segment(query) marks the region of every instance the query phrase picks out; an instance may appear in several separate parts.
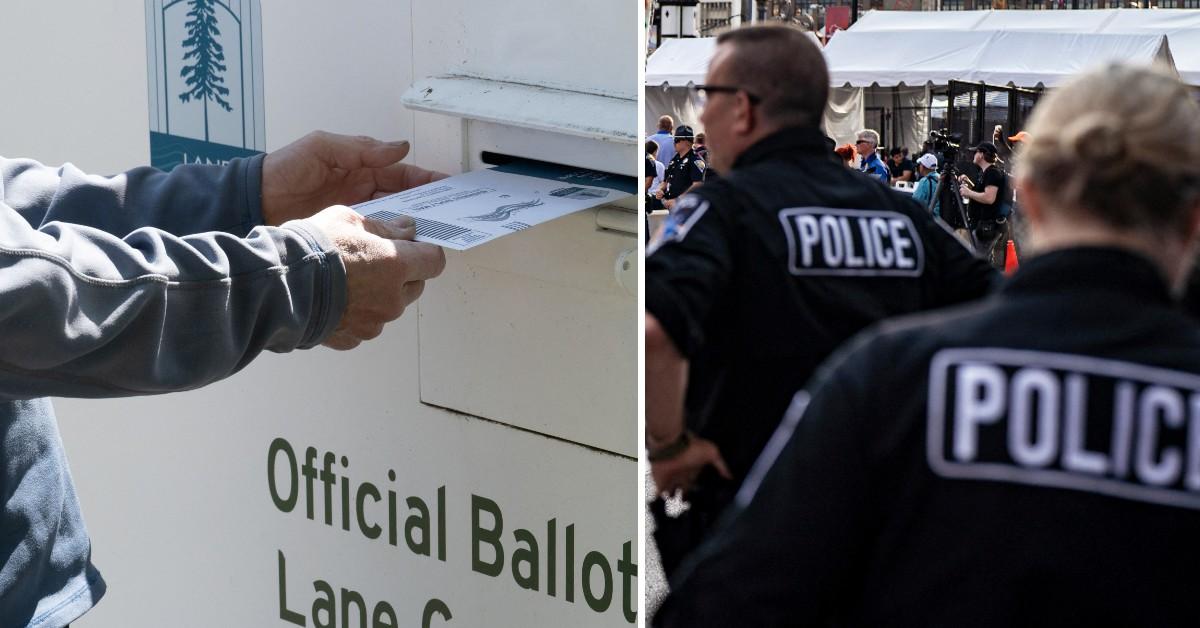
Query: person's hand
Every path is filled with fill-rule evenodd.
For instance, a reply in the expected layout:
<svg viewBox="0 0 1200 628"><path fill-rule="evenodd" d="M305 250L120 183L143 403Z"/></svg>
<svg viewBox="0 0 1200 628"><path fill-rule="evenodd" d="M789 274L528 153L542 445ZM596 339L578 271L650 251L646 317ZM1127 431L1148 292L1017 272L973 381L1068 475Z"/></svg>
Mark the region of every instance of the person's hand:
<svg viewBox="0 0 1200 628"><path fill-rule="evenodd" d="M1002 133L1002 125L995 125L993 132L993 143L999 143Z"/></svg>
<svg viewBox="0 0 1200 628"><path fill-rule="evenodd" d="M961 184L959 189L960 195L965 198L969 198L969 195L972 190L969 186L965 184Z"/></svg>
<svg viewBox="0 0 1200 628"><path fill-rule="evenodd" d="M659 199L659 200L663 199L664 195L664 193L662 189L661 188L657 190L654 193L655 198Z"/></svg>
<svg viewBox="0 0 1200 628"><path fill-rule="evenodd" d="M409 153L409 142L384 142L363 136L348 136L316 131L266 156L263 164L262 183L262 212L265 224L277 226L288 220L306 218L333 205L352 205L428 183L448 176L399 162Z"/></svg>
<svg viewBox="0 0 1200 628"><path fill-rule="evenodd" d="M675 203L675 199L671 199L667 200L664 200L663 203L664 208L669 209L667 210L672 209Z"/></svg>
<svg viewBox="0 0 1200 628"><path fill-rule="evenodd" d="M440 274L445 267L445 257L441 248L431 244L410 241L416 235L412 218L402 216L395 221L381 222L365 218L348 207L332 206L316 214L308 221L323 231L338 251L346 270L347 282L347 304L341 320L335 331L323 344L338 350L347 350L379 335L385 324L399 317L422 293L425 281Z"/></svg>
<svg viewBox="0 0 1200 628"><path fill-rule="evenodd" d="M716 445L711 441L693 436L687 448L676 456L669 459L650 463L652 476L659 494L665 496L673 495L678 491L685 491L692 485L702 470L711 464L723 478L732 479L732 476Z"/></svg>

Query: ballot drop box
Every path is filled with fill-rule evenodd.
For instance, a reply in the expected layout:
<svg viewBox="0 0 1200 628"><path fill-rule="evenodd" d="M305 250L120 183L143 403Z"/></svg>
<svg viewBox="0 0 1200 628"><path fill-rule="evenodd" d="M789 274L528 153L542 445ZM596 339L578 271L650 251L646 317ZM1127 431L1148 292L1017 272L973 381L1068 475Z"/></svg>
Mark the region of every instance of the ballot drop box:
<svg viewBox="0 0 1200 628"><path fill-rule="evenodd" d="M55 399L61 430L107 594L76 628L144 626L564 626L622 626L637 623L640 484L637 472L637 224L634 200L627 198L541 224L465 251L447 251L447 270L383 336L344 354L324 348L261 356L238 374L201 390L151 397L104 400ZM143 164L213 163L280 148L313 129L412 141L411 163L453 174L504 164L540 162L634 177L638 166L636 4L577 0L565 3L460 1L102 0L65 6L23 0L9 4L0 27L0 52L13 62L3 72L10 95L0 126L0 153L111 174ZM205 73L228 92L187 94L184 68ZM198 68L191 47L216 44L223 52L222 63Z"/></svg>

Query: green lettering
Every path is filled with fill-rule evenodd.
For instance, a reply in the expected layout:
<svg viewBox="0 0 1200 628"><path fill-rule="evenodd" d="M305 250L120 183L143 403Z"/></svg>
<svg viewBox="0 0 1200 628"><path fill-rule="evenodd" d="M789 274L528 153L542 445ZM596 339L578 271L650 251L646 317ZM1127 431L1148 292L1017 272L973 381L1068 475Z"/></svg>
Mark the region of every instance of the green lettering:
<svg viewBox="0 0 1200 628"><path fill-rule="evenodd" d="M434 613L440 614L447 623L452 619L452 615L447 605L441 600L435 598L428 601L424 609L422 617L422 628L431 628Z"/></svg>
<svg viewBox="0 0 1200 628"><path fill-rule="evenodd" d="M361 594L356 591L341 588L341 622L342 628L349 628L349 607L352 602L357 605L360 628L366 628L367 616L367 611L365 607L365 602Z"/></svg>
<svg viewBox="0 0 1200 628"><path fill-rule="evenodd" d="M547 552L548 558L547 563L548 585L547 590L549 596L556 597L556 569L557 565L556 546L556 519L552 519L547 522Z"/></svg>
<svg viewBox="0 0 1200 628"><path fill-rule="evenodd" d="M273 440L269 448L268 457L268 481L269 489L273 503L282 512L289 513L294 509L298 496L298 478L297 465L294 451L288 441L280 437ZM276 456L281 452L285 453L288 461L289 481L289 490L288 497L280 498L275 478Z"/></svg>
<svg viewBox="0 0 1200 628"><path fill-rule="evenodd" d="M600 552L592 551L586 554L583 563L583 590L585 599L590 607L597 612L605 612L611 604L612 592L612 572L607 560ZM593 567L600 567L603 578L603 593L598 596L594 595L591 584L592 580L591 573Z"/></svg>
<svg viewBox="0 0 1200 628"><path fill-rule="evenodd" d="M405 540L411 551L417 554L426 556L430 556L430 530L429 511L427 505L420 499L414 496L409 498L405 501L410 509L418 512L406 518L405 529ZM419 542L414 539L414 530L420 530L421 538Z"/></svg>
<svg viewBox="0 0 1200 628"><path fill-rule="evenodd" d="M373 628L397 628L397 619L394 610L388 602L381 601L375 606L372 620Z"/></svg>
<svg viewBox="0 0 1200 628"><path fill-rule="evenodd" d="M317 593L322 594L315 598L312 605L311 614L316 628L336 628L336 603L334 597L334 593L331 587L327 582L318 579L313 582L313 588ZM323 622L320 620L322 611L326 615L327 620Z"/></svg>
<svg viewBox="0 0 1200 628"><path fill-rule="evenodd" d="M278 551L279 608L280 612L280 619L298 626L306 626L306 621L304 616L287 608L286 597L286 560L282 551Z"/></svg>
<svg viewBox="0 0 1200 628"><path fill-rule="evenodd" d="M566 547L565 562L565 600L574 604L574 532L575 526L572 524L566 527L566 535L565 543Z"/></svg>
<svg viewBox="0 0 1200 628"><path fill-rule="evenodd" d="M517 529L513 534L518 544L525 543L524 547L519 546L513 551L511 567L514 580L522 589L539 590L538 549L536 539L532 533L524 529ZM522 575L521 569L522 564L528 565L528 575Z"/></svg>
<svg viewBox="0 0 1200 628"><path fill-rule="evenodd" d="M637 575L637 564L633 562L632 551L632 541L623 544L622 558L618 562L618 570L622 575L623 614L626 621L633 625L636 621L636 601L633 590L633 580Z"/></svg>
<svg viewBox="0 0 1200 628"><path fill-rule="evenodd" d="M444 485L437 490L438 512L437 524L438 528L438 559L443 562L447 561L446 554L446 489Z"/></svg>
<svg viewBox="0 0 1200 628"><path fill-rule="evenodd" d="M356 499L357 505L356 509L358 526L363 535L370 539L377 539L383 531L379 525L367 523L365 513L365 497L370 496L375 503L379 502L381 497L377 487L368 482L364 482L358 489Z"/></svg>
<svg viewBox="0 0 1200 628"><path fill-rule="evenodd" d="M495 501L472 494L472 570L496 578L503 571L504 557L503 548L500 541L503 529L503 521L501 512ZM481 544L491 545L495 554L495 559L491 562L485 562L481 557ZM486 529L481 526L481 515L484 511L492 516L493 524L492 529Z"/></svg>

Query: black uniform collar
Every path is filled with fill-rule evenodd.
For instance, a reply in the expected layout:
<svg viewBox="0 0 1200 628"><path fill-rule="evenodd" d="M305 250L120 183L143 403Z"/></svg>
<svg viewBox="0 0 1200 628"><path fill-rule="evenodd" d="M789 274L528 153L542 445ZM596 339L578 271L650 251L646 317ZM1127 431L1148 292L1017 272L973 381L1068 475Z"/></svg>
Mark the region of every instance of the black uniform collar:
<svg viewBox="0 0 1200 628"><path fill-rule="evenodd" d="M1046 252L1020 264L1020 268L1004 286L1003 291L1012 294L1082 290L1092 291L1100 290L1121 292L1148 302L1170 303L1172 299L1166 278L1156 265L1145 257L1129 250L1113 247L1077 247Z"/></svg>
<svg viewBox="0 0 1200 628"><path fill-rule="evenodd" d="M696 158L696 153L694 148L690 148L688 152L682 155L676 152L671 161L681 160L679 159Z"/></svg>
<svg viewBox="0 0 1200 628"><path fill-rule="evenodd" d="M794 155L798 153L809 153L815 155L825 155L828 151L825 137L820 130L810 127L790 127L776 132L755 143L738 156L733 165L734 169L751 165L779 155Z"/></svg>

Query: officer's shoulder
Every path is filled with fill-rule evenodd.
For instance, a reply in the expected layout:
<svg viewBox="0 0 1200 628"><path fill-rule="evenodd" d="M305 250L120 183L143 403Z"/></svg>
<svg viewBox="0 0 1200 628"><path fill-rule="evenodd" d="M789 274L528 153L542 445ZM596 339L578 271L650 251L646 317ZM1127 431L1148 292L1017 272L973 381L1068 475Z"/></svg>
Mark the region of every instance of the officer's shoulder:
<svg viewBox="0 0 1200 628"><path fill-rule="evenodd" d="M967 338L980 337L978 327L986 325L989 314L1000 304L995 296L988 296L974 301L930 311L916 312L882 320L869 326L856 336L854 354L858 356L855 361L868 360L877 365L886 365L889 370L902 364L913 364L922 363L943 347L958 345Z"/></svg>

